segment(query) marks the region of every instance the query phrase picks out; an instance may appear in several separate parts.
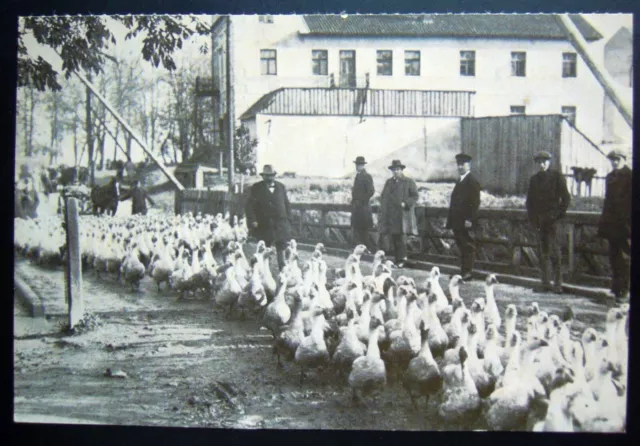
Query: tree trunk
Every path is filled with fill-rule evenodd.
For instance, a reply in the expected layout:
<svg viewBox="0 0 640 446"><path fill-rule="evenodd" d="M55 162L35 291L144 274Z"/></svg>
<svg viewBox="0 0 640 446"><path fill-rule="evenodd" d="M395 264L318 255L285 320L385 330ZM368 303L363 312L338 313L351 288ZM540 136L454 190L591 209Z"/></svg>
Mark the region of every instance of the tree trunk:
<svg viewBox="0 0 640 446"><path fill-rule="evenodd" d="M117 141L119 130L120 124L118 123L116 123L116 127L114 139L114 147L113 162L116 162L117 160L118 148Z"/></svg>
<svg viewBox="0 0 640 446"><path fill-rule="evenodd" d="M91 92L87 86L86 91L86 127L87 147L88 155L89 177L89 181L90 185L94 185L95 169L94 156L93 133L93 124L91 118ZM88 78L90 82L91 80L90 75Z"/></svg>

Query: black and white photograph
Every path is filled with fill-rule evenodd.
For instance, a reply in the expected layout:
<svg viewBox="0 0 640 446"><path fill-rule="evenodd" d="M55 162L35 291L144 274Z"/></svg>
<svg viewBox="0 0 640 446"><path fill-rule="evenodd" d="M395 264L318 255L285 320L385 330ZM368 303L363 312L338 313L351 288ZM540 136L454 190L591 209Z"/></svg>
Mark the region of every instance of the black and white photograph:
<svg viewBox="0 0 640 446"><path fill-rule="evenodd" d="M346 14L25 15L18 17L14 198L13 419L15 423L288 430L627 432L628 385L633 142L633 15L626 13L509 14Z"/></svg>

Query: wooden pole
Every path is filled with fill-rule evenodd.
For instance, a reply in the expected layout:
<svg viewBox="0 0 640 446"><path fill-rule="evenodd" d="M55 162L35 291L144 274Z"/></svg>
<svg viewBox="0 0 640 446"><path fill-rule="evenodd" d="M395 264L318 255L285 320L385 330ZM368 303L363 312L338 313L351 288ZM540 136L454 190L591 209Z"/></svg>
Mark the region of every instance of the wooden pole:
<svg viewBox="0 0 640 446"><path fill-rule="evenodd" d="M107 101L97 90L84 76L77 72L74 73L115 118L131 136L140 146L143 150L154 162L161 170L168 179L175 185L177 189L181 191L185 189L184 187L166 167L162 161L153 154L147 147L140 136L127 123L122 117Z"/></svg>
<svg viewBox="0 0 640 446"><path fill-rule="evenodd" d="M233 193L234 175L234 127L233 98L231 72L231 65L232 61L231 52L231 18L229 14L226 19L226 23L227 27L226 32L226 70L227 86L226 90L227 110L227 124L228 128L227 132L228 152L228 190Z"/></svg>
<svg viewBox="0 0 640 446"><path fill-rule="evenodd" d="M72 330L82 319L84 314L84 305L82 291L82 278L81 257L79 235L78 202L75 197L65 198L65 219L67 250L67 260L65 263L65 269L66 289L65 300L68 304L69 325Z"/></svg>
<svg viewBox="0 0 640 446"><path fill-rule="evenodd" d="M624 103L615 86L615 82L605 69L601 69L590 54L585 40L575 25L566 13L561 15L556 15L556 19L566 34L568 39L582 58L604 90L606 94L614 104L625 120L628 125L633 129L633 121L632 110L630 105Z"/></svg>
<svg viewBox="0 0 640 446"><path fill-rule="evenodd" d="M91 93L88 87L86 90L86 132L87 142L88 156L89 178L89 183L92 187L94 185L95 171L94 155L93 132L93 124L91 118Z"/></svg>

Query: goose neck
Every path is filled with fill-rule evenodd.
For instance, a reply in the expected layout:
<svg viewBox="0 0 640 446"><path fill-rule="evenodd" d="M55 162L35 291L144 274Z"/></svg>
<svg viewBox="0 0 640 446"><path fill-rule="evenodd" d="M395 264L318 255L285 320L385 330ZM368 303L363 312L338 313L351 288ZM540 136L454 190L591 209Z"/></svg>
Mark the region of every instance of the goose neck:
<svg viewBox="0 0 640 446"><path fill-rule="evenodd" d="M379 330L375 329L370 331L368 343L367 353L366 354L368 358L376 359L380 359L380 352L378 344L378 331Z"/></svg>

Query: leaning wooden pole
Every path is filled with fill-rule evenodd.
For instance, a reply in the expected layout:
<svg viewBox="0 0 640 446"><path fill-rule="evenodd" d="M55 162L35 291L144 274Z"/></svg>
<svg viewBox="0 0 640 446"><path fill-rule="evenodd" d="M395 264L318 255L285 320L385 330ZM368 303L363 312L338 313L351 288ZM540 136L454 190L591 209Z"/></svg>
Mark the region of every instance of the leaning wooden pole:
<svg viewBox="0 0 640 446"><path fill-rule="evenodd" d="M595 62L588 49L587 43L575 25L566 13L561 15L556 15L556 19L564 31L567 37L582 58L604 90L606 94L611 100L623 117L628 125L633 129L633 122L632 109L630 104L625 104L615 87L615 82L611 76Z"/></svg>
<svg viewBox="0 0 640 446"><path fill-rule="evenodd" d="M141 137L127 123L120 115L97 90L84 76L77 72L73 72L114 117L125 129L140 146L143 150L154 162L161 170L166 177L175 185L178 190L183 191L185 188L167 168L161 160L147 148Z"/></svg>

